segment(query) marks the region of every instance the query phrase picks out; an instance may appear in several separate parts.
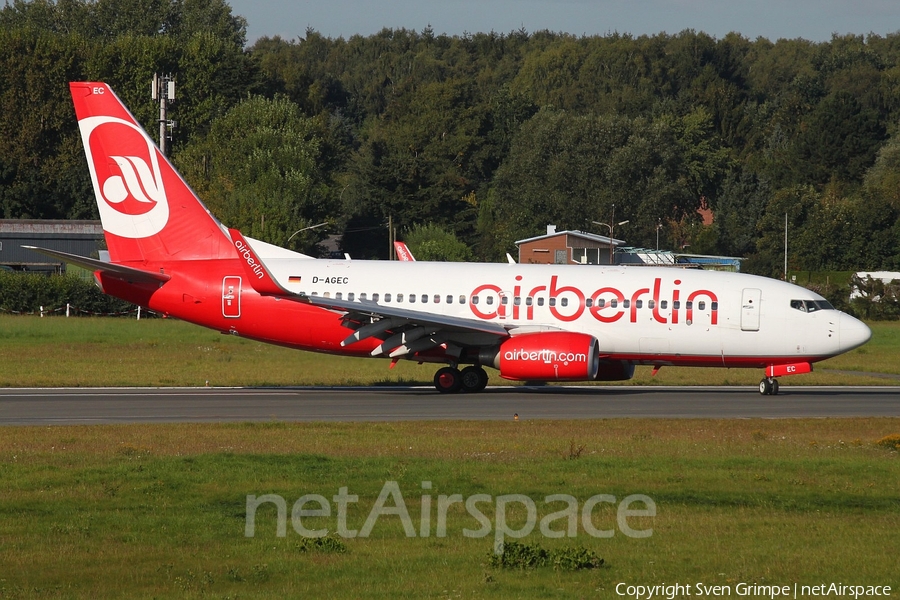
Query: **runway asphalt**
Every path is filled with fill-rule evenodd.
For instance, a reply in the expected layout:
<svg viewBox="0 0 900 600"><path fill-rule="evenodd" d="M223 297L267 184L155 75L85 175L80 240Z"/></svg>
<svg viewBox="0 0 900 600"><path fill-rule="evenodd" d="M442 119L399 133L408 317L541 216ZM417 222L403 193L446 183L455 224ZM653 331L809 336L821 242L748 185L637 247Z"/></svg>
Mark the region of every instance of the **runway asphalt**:
<svg viewBox="0 0 900 600"><path fill-rule="evenodd" d="M665 418L789 418L812 417L900 417L900 387L782 387L779 396L761 396L754 387L496 387L477 394L440 395L429 387L309 388L180 388L0 389L0 425L46 425L167 422L292 421L501 420L508 419L589 419L646 417Z"/></svg>

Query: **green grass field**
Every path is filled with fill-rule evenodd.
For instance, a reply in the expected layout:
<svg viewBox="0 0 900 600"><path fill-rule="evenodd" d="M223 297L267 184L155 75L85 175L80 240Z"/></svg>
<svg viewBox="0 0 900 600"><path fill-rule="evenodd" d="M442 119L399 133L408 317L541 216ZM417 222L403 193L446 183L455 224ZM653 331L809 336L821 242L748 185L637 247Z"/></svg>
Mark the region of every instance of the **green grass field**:
<svg viewBox="0 0 900 600"><path fill-rule="evenodd" d="M877 442L900 434L899 418L790 420L623 420L393 423L262 423L7 427L0 429L0 599L15 598L617 598L616 586L684 583L727 586L736 597L739 584L780 585L889 585L900 591L900 456L897 445ZM386 361L342 359L263 345L171 320L77 319L2 316L0 320L0 386L219 385L340 385L391 382L430 382L435 367L403 363L388 371ZM546 537L538 526L519 542L558 552L589 551L605 561L596 569L503 569L490 564L499 518L515 531L527 524L525 505L514 502L497 514L498 497L513 494L533 500L538 521L566 507L544 500L554 494L570 495L580 511L597 494L609 495L589 512L589 526L612 532L612 537L590 536L582 514L576 514L572 537ZM826 362L817 373L786 379L783 383L886 383L881 379L822 371L827 370L899 373L900 325L875 323L873 340L863 348ZM335 497L342 488L359 499L347 506L346 527L360 531L387 482L395 482L415 529L409 538L398 515L380 515L368 537L340 537ZM652 378L642 369L636 383L756 384L759 372L671 368ZM330 502L330 516L300 516L303 527L330 530L325 542L318 545L295 531L290 515L296 500L313 493ZM487 537L467 537L463 531L485 528L461 502L444 508L446 536L437 536L440 495L465 499L484 493L490 500L477 506L487 519ZM276 506L264 503L256 512L255 535L246 537L247 497L270 494L285 499L286 535L277 536ZM629 537L618 518L617 504L635 493L653 500L656 516L624 516L625 527L653 533L645 538ZM569 521L556 515L548 531L567 533ZM393 496L383 506L397 507Z"/></svg>
<svg viewBox="0 0 900 600"><path fill-rule="evenodd" d="M81 318L18 316L0 315L0 386L45 387L106 386L226 386L359 385L415 382L429 384L437 367L402 361L392 370L387 360L348 358L297 351L224 335L191 324L169 319ZM893 381L869 376L827 372L831 370L867 372L900 375L900 322L871 323L874 338L864 346L847 354L817 364L815 373L782 379L782 385L815 385L889 384ZM641 367L628 385L656 384L661 385L757 385L761 370L664 368L653 378L648 367ZM506 384L491 368L491 385Z"/></svg>
<svg viewBox="0 0 900 600"><path fill-rule="evenodd" d="M874 443L900 429L900 419L835 419L831 420L607 420L572 422L329 424L191 424L4 428L0 442L0 598L270 598L293 597L380 598L561 598L616 597L615 585L687 582L736 586L740 583L779 585L833 583L900 586L897 558L900 547L900 459L898 452ZM535 531L520 541L549 549L584 548L605 559L602 568L586 570L500 569L488 564L494 537L464 537L463 529L479 530L479 522L458 503L447 509L446 537L436 537L436 505L441 495L523 494L536 502L539 519L565 506L543 501L550 494L570 494L582 505L590 496L645 494L657 504L655 517L630 517L628 527L653 531L649 538L627 537L617 523L615 504L602 503L591 513L594 527L615 531L609 539L588 536L580 518L574 538L550 539ZM276 509L270 504L257 509L255 537L245 537L247 495L277 494L286 500L287 512L303 494L318 494L329 500L343 487L360 498L347 509L347 527L360 530L384 484L395 480L417 531L407 538L398 515L383 514L365 539L336 537L336 504L330 517L307 517L300 522L309 529L328 528L334 543L316 548L294 530L288 517L286 536L276 536ZM419 536L423 493L431 496L429 537ZM513 530L524 526L525 507L513 504L505 513ZM495 526L495 503L480 508ZM551 530L566 531L567 521L556 521Z"/></svg>

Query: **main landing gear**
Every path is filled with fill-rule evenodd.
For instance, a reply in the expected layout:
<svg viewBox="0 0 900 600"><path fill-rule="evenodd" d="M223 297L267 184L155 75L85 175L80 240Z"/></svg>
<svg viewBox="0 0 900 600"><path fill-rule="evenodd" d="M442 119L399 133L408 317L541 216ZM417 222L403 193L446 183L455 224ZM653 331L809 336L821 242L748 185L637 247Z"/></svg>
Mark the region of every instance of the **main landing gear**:
<svg viewBox="0 0 900 600"><path fill-rule="evenodd" d="M465 393L474 393L482 391L486 386L488 382L488 376L484 369L476 365L472 365L460 370L453 367L444 367L438 370L434 377L434 384L436 389L442 393L456 393L461 391Z"/></svg>
<svg viewBox="0 0 900 600"><path fill-rule="evenodd" d="M779 385L777 380L773 378L763 378L759 384L759 388L760 394L765 395L777 395L779 390Z"/></svg>

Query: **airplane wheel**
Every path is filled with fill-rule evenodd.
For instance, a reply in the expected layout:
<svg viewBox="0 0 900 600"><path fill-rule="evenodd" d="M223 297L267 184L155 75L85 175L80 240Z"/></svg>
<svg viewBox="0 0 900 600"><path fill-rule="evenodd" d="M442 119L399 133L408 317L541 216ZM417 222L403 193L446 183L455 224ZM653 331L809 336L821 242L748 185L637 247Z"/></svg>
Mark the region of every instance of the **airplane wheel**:
<svg viewBox="0 0 900 600"><path fill-rule="evenodd" d="M488 382L488 376L484 369L478 366L470 366L463 369L460 375L462 391L466 393L476 393L484 390Z"/></svg>
<svg viewBox="0 0 900 600"><path fill-rule="evenodd" d="M459 370L452 367L443 367L437 371L434 377L434 384L436 389L441 393L456 393L462 388L462 378Z"/></svg>
<svg viewBox="0 0 900 600"><path fill-rule="evenodd" d="M779 385L776 379L765 378L760 381L759 388L760 394L765 395L777 395L779 390Z"/></svg>

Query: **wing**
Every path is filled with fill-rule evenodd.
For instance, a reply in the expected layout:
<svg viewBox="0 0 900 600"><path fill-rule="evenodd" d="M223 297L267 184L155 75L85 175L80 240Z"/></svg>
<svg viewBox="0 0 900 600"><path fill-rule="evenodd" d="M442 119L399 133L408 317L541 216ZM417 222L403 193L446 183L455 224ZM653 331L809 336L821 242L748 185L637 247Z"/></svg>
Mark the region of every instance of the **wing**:
<svg viewBox="0 0 900 600"><path fill-rule="evenodd" d="M343 325L354 330L342 343L343 347L371 337L381 339L382 343L371 352L373 356L386 354L393 358L428 351L441 345L451 356L458 356L462 348L494 345L510 336L508 328L497 323L385 306L369 301L354 302L304 295L296 295L297 300L344 314Z"/></svg>
<svg viewBox="0 0 900 600"><path fill-rule="evenodd" d="M497 323L411 310L390 306L386 306L370 301L347 301L295 293L288 290L278 282L239 231L230 228L231 239L241 255L247 279L258 293L305 303L342 314L342 324L353 331L340 345L346 346L374 337L383 341L372 351L372 356L387 355L393 358L414 355L439 348L448 355L458 357L464 349L495 345L510 336L509 328Z"/></svg>

